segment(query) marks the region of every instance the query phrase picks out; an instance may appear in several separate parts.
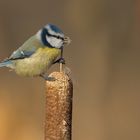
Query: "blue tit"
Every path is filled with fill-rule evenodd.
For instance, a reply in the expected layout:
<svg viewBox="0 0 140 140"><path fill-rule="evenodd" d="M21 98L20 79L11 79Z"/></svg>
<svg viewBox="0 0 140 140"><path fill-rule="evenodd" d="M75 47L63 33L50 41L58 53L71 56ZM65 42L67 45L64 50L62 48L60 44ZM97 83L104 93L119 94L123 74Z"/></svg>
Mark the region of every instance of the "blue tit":
<svg viewBox="0 0 140 140"><path fill-rule="evenodd" d="M65 36L63 32L56 26L51 24L48 24L45 26L34 35L27 40L24 44L11 54L11 56L0 63L0 67L8 67L15 71L18 75L23 76L27 76L31 77L44 75L51 65L59 61L57 60L56 60L61 54L62 49L65 44L69 44L70 40L69 38Z"/></svg>

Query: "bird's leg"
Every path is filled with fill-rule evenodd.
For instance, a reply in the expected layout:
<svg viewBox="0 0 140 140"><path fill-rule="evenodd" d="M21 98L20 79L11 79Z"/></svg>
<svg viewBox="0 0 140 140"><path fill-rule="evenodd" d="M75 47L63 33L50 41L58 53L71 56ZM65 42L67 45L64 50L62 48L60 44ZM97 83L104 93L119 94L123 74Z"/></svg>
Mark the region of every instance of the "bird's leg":
<svg viewBox="0 0 140 140"><path fill-rule="evenodd" d="M60 72L63 72L63 63L62 62L58 63L60 64ZM63 58L63 45L61 48L61 54L60 58Z"/></svg>
<svg viewBox="0 0 140 140"><path fill-rule="evenodd" d="M60 72L64 71L63 70L63 64L65 64L65 59L63 57L63 47L62 45L60 58L53 62L53 64L59 63L60 65Z"/></svg>
<svg viewBox="0 0 140 140"><path fill-rule="evenodd" d="M55 81L55 78L54 77L50 77L46 74L40 74L40 78L41 76L44 80L51 81Z"/></svg>
<svg viewBox="0 0 140 140"><path fill-rule="evenodd" d="M65 59L62 57L61 57L54 62L53 63L53 64L60 63L65 64Z"/></svg>
<svg viewBox="0 0 140 140"><path fill-rule="evenodd" d="M67 64L65 62L65 60L63 56L63 46L61 49L61 53L60 58L53 62L52 64L54 64L59 63L60 65L60 72L64 71L63 70L63 64Z"/></svg>

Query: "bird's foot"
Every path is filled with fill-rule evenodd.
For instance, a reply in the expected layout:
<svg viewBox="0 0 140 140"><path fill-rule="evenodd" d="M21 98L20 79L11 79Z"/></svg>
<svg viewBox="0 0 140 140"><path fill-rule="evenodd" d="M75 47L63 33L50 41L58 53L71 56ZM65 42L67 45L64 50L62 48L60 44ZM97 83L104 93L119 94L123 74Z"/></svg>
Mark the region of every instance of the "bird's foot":
<svg viewBox="0 0 140 140"><path fill-rule="evenodd" d="M60 58L54 62L53 63L53 64L60 63L65 64L65 59L62 57Z"/></svg>
<svg viewBox="0 0 140 140"><path fill-rule="evenodd" d="M53 77L49 77L49 76L44 74L40 74L40 78L41 76L44 80L49 81L55 81L55 78Z"/></svg>

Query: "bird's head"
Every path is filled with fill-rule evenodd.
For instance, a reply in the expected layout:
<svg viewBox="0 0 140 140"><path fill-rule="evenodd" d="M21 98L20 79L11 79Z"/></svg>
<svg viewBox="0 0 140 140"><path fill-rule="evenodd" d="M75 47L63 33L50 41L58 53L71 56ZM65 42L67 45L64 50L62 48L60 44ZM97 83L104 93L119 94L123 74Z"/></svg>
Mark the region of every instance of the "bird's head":
<svg viewBox="0 0 140 140"><path fill-rule="evenodd" d="M51 24L47 24L47 25L42 28L42 29L38 31L36 35L37 35L37 38L41 41L43 45L53 48L60 48L58 49L62 48L65 44L69 44L70 42L70 38L65 36L63 32L56 26Z"/></svg>

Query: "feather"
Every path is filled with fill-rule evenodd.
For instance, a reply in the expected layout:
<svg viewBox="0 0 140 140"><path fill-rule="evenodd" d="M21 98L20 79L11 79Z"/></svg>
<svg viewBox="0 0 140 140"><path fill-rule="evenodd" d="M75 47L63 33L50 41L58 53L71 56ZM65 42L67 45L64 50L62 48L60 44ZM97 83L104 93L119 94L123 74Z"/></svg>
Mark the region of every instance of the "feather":
<svg viewBox="0 0 140 140"><path fill-rule="evenodd" d="M44 47L36 37L37 36L32 36L34 37L29 38L22 46L12 53L10 57L7 59L5 60L15 60L27 58L34 54L38 49L38 48L43 47Z"/></svg>
<svg viewBox="0 0 140 140"><path fill-rule="evenodd" d="M12 62L7 60L8 61L4 60L6 61L2 61L0 64L0 67L11 67L9 66L13 63Z"/></svg>

